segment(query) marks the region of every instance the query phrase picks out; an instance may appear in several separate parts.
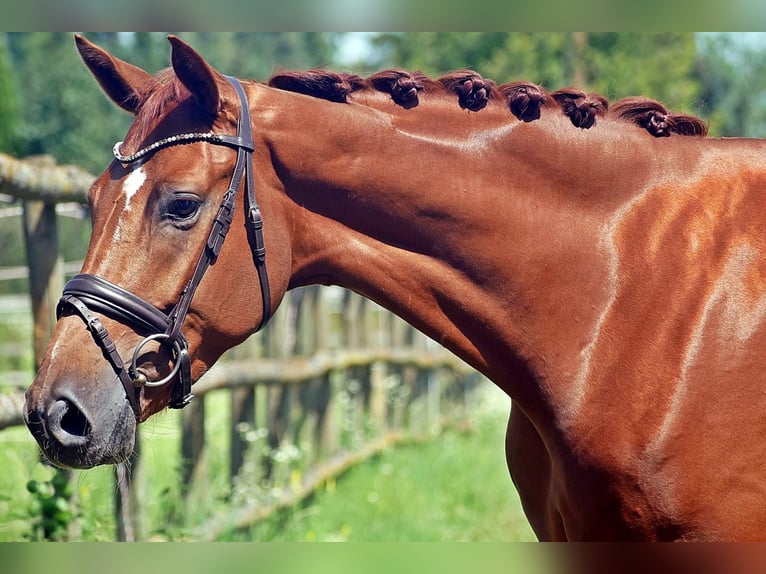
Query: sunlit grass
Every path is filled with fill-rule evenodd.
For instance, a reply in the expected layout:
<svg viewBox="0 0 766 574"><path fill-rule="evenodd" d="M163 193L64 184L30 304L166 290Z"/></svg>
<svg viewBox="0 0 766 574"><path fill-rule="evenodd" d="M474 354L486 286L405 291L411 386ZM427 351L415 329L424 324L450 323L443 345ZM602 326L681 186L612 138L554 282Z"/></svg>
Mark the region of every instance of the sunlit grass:
<svg viewBox="0 0 766 574"><path fill-rule="evenodd" d="M305 505L283 511L271 519L252 527L249 531L230 534L230 540L387 542L502 541L534 540L507 471L504 456L504 439L508 399L492 388L488 398L494 405L484 405L473 422L471 432L452 429L427 442L388 449L367 463L357 466L336 481L331 481Z"/></svg>
<svg viewBox="0 0 766 574"><path fill-rule="evenodd" d="M452 428L424 442L402 444L385 450L371 460L353 468L344 475L323 485L308 501L282 511L244 531L229 534L222 539L265 541L513 541L534 539L521 510L518 497L509 478L504 459L504 435L509 403L507 397L492 386L485 386L472 412L469 428ZM164 411L142 425L141 447L143 471L141 497L144 507L143 538L158 540L194 540L209 517L224 514L231 510L228 471L229 414L227 393L212 393L206 398L207 462L211 470L205 484L187 499L182 498L179 467L180 411ZM36 501L26 490L28 480L47 481L53 476L53 469L40 463L38 449L25 427L16 427L0 433L0 541L24 540L29 534ZM112 467L73 472L79 514L78 539L89 541L115 540L114 500L117 488Z"/></svg>

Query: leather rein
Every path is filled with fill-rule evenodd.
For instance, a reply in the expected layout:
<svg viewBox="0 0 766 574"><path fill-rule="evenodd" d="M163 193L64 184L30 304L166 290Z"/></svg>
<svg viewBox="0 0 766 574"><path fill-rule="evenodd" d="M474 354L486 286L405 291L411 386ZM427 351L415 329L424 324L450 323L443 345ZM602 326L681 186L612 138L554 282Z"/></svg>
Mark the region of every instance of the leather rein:
<svg viewBox="0 0 766 574"><path fill-rule="evenodd" d="M236 148L237 160L228 189L223 197L206 242L190 280L186 285L172 311L168 314L141 298L99 276L88 274L77 274L66 284L56 310L57 318L77 314L83 321L124 387L136 417L140 417L140 394L143 387L158 387L174 381L168 406L172 408L184 408L192 399L191 361L187 342L182 333L182 327L196 290L208 268L216 261L233 219L237 192L244 176L245 182L247 219L246 226L262 295L263 313L259 329L268 321L271 309L271 298L266 266L262 216L256 200L253 173L253 160L254 144L247 96L240 82L235 78L226 76L239 95L240 107L236 136L213 133L185 133L162 139L126 157L120 153L121 141L114 146L114 156L122 163L132 163L161 148L199 141ZM160 380L151 381L139 370L138 363L142 349L153 340L164 346L171 352L173 367L170 373ZM128 366L119 354L104 325L94 313L100 313L131 328L144 337L134 350Z"/></svg>

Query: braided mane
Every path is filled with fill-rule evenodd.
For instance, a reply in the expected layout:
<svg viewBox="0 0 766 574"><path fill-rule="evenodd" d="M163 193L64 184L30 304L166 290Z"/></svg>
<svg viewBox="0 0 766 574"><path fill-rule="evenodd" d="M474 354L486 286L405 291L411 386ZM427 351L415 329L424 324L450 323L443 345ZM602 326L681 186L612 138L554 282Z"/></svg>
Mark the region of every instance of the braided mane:
<svg viewBox="0 0 766 574"><path fill-rule="evenodd" d="M549 93L539 85L527 82L511 82L499 86L471 70L456 71L434 80L421 73L394 69L385 70L364 78L358 75L315 69L301 72L284 72L276 74L269 80L268 86L300 93L335 102L347 102L349 96L358 91L371 90L389 94L394 103L407 110L418 106L420 95L426 93L439 93L456 96L460 108L475 112L484 109L491 100L503 103L515 117L524 122L539 120L543 109L557 110L567 116L574 126L583 129L591 129L600 117L616 118L639 126L655 137L666 137L672 134L701 137L707 135L707 125L695 116L670 112L658 101L644 97L623 98L611 105L605 97L571 88L562 89Z"/></svg>
<svg viewBox="0 0 766 574"><path fill-rule="evenodd" d="M540 118L542 113L563 113L578 128L589 129L596 125L599 118L609 117L639 126L655 137L667 137L674 134L701 137L707 135L707 125L695 116L670 112L658 101L643 97L628 97L611 104L604 97L572 88L562 89L549 93L539 85L521 80L499 85L470 70L458 70L434 80L421 73L394 69L383 70L366 78L353 74L314 69L307 71L277 73L268 82L269 86L343 104L354 93L369 91L388 94L396 105L409 109L419 106L422 94L438 94L455 98L459 107L472 112L480 112L491 102L498 102L509 110L512 115L524 122L532 122ZM147 86L139 106L140 111L126 141L125 150L134 147L147 136L154 121L162 115L169 104L186 98L189 94L171 70L164 70L157 75L152 84Z"/></svg>

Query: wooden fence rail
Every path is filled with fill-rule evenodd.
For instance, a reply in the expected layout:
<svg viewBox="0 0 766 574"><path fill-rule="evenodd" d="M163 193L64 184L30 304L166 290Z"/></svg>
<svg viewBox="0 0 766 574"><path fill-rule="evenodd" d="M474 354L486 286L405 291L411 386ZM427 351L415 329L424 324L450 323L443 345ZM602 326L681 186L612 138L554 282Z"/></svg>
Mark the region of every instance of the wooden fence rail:
<svg viewBox="0 0 766 574"><path fill-rule="evenodd" d="M48 204L63 203L86 203L88 190L96 177L76 166L62 166L55 164L55 160L49 156L39 156L21 160L0 152L0 192L23 200L40 201Z"/></svg>
<svg viewBox="0 0 766 574"><path fill-rule="evenodd" d="M309 287L290 292L266 328L229 353L194 386L195 400L182 412L179 445L179 488L185 501L206 497L210 478L207 461L208 434L226 432L228 440L229 497L233 510L211 516L196 526L198 539L213 539L228 528L241 528L274 510L308 495L314 487L361 459L397 441L427 433L460 416L479 377L461 361L394 316L352 292L331 288ZM49 160L20 161L0 153L0 192L22 199L34 327L34 363L38 365L53 328L55 303L63 285L63 268L58 253L55 202L84 202L93 177L77 168L56 166ZM138 439L135 457L116 468L115 524L117 540L140 540L155 530L148 522L143 504L145 463L141 458L141 443ZM22 393L0 396L0 429L21 423ZM208 428L211 396L228 393L228 429Z"/></svg>

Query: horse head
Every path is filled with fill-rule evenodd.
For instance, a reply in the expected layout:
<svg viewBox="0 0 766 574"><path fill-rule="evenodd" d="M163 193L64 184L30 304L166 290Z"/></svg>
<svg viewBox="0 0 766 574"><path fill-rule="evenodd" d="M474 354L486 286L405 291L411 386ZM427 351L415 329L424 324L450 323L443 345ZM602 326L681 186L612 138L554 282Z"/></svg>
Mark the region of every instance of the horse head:
<svg viewBox="0 0 766 574"><path fill-rule="evenodd" d="M289 261L288 242L264 234L261 207L255 200L254 149L246 88L237 80L219 74L185 43L171 36L172 68L155 76L116 58L78 35L75 42L83 60L109 98L136 117L123 141L114 146L115 158L89 191L93 233L82 271L67 284L57 310L59 320L36 378L27 392L25 420L47 457L57 464L77 468L119 462L132 453L136 424L167 406L183 407L191 398L190 387L225 350L237 344L263 324L286 290L287 275L276 268L275 260ZM269 254L271 277L266 274L266 245L277 245ZM273 208L265 202L264 213Z"/></svg>

